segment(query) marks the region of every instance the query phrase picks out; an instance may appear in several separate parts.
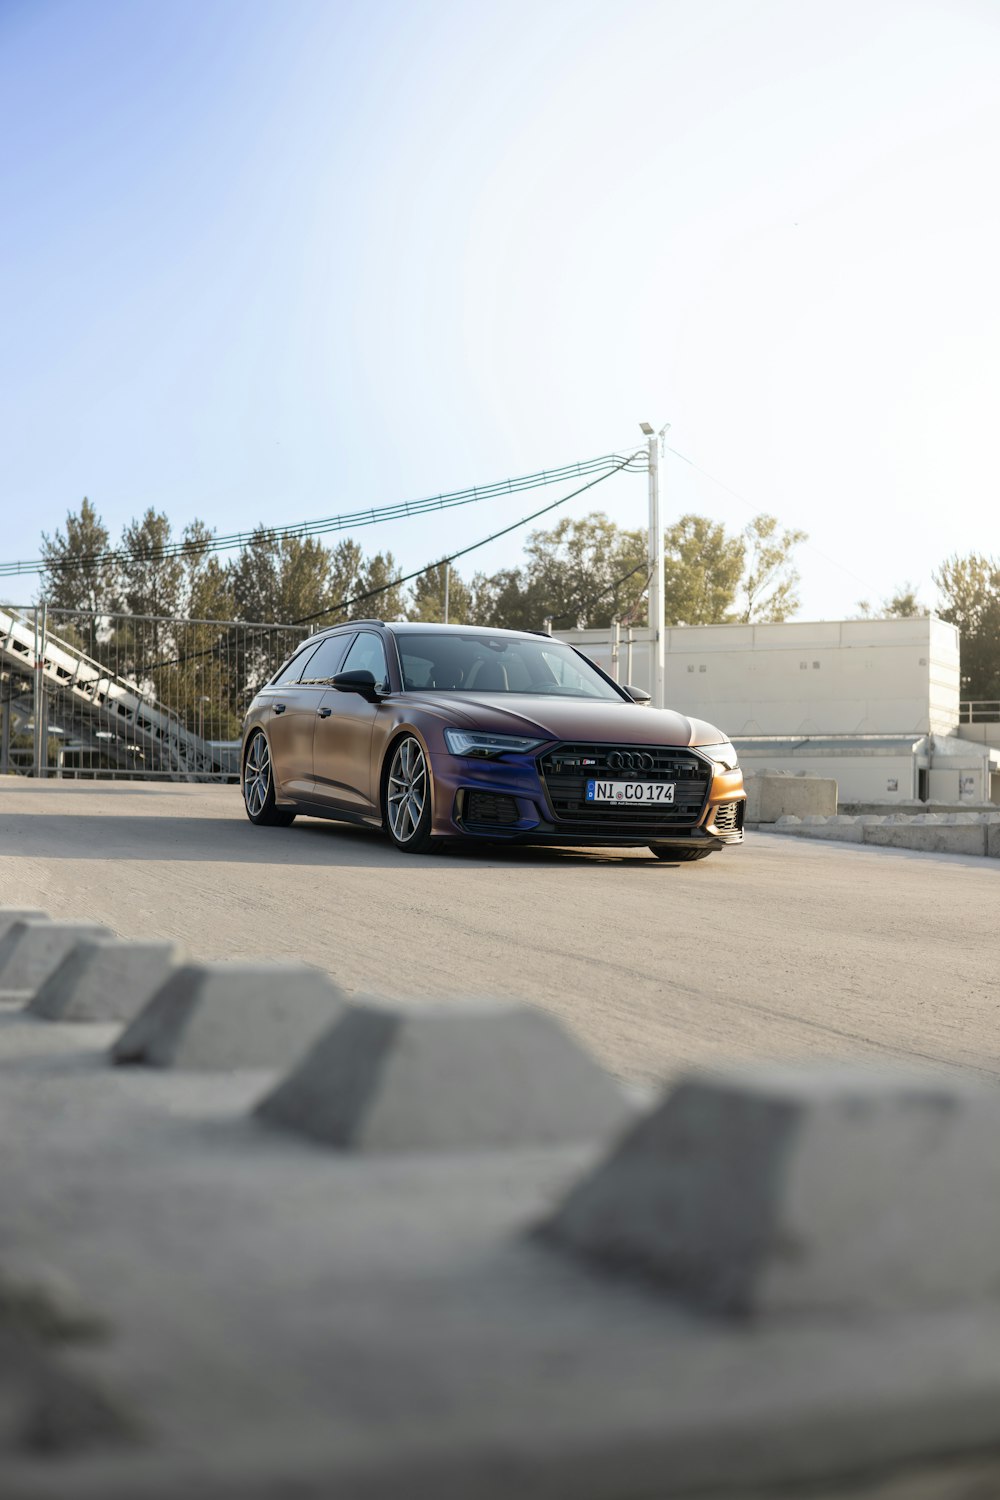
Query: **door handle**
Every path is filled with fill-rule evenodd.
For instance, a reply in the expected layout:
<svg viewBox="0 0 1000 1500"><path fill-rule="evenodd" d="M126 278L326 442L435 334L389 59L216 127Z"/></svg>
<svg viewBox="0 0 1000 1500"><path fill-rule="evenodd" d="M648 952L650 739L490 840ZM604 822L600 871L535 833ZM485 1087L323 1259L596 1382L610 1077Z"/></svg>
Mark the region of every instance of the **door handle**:
<svg viewBox="0 0 1000 1500"><path fill-rule="evenodd" d="M329 718L333 710L329 707L325 707L318 710L318 716L323 719Z"/></svg>
<svg viewBox="0 0 1000 1500"><path fill-rule="evenodd" d="M282 703L273 704L274 714L280 714L284 712L286 708L286 704Z"/></svg>

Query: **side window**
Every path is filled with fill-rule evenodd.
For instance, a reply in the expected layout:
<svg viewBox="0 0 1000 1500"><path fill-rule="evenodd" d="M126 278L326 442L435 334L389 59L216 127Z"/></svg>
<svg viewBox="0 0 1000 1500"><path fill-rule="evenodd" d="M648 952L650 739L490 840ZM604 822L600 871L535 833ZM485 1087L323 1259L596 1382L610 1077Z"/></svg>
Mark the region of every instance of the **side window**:
<svg viewBox="0 0 1000 1500"><path fill-rule="evenodd" d="M314 654L316 649L314 644L298 651L292 658L271 680L269 686L294 683L300 681L305 667Z"/></svg>
<svg viewBox="0 0 1000 1500"><path fill-rule="evenodd" d="M345 660L342 671L365 670L372 672L376 685L384 685L389 681L385 654L382 639L368 631L358 635Z"/></svg>
<svg viewBox="0 0 1000 1500"><path fill-rule="evenodd" d="M325 681L339 672L348 646L353 637L351 633L347 633L326 637L322 640L310 660L301 680L305 683Z"/></svg>

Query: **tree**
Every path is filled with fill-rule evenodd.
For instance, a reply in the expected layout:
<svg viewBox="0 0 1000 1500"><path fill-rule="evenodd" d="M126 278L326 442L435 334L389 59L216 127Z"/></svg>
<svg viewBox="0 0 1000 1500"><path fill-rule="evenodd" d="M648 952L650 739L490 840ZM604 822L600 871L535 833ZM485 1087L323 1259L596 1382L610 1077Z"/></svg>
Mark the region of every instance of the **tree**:
<svg viewBox="0 0 1000 1500"><path fill-rule="evenodd" d="M407 615L407 602L405 586L397 582L399 574L399 568L391 552L376 554L366 561L360 575L360 594L372 596L361 599L350 611L350 619L375 618L385 620L405 619Z"/></svg>
<svg viewBox="0 0 1000 1500"><path fill-rule="evenodd" d="M525 550L527 559L527 583L534 599L543 604L542 617L549 617L557 628L605 628L640 598L646 585L646 544L643 532L620 530L605 513L595 512L580 520L565 518L550 530L531 533ZM541 626L541 619L535 619L535 629Z"/></svg>
<svg viewBox="0 0 1000 1500"><path fill-rule="evenodd" d="M344 539L338 543L331 554L331 561L327 607L355 597L364 591L361 582L365 561L363 552L359 544L352 539ZM347 620L351 615L351 606L326 614L322 622L324 626L331 625Z"/></svg>
<svg viewBox="0 0 1000 1500"><path fill-rule="evenodd" d="M324 609L330 600L331 566L331 554L319 539L312 538L283 537L280 541L277 558L277 595L274 614L268 618L281 623L290 623L305 619Z"/></svg>
<svg viewBox="0 0 1000 1500"><path fill-rule="evenodd" d="M84 497L79 513L67 512L65 533L57 530L53 538L42 532L41 554L43 559L41 599L52 608L84 612L93 618L113 609L119 589L120 568L117 562L97 559L110 550L110 534L88 497Z"/></svg>
<svg viewBox="0 0 1000 1500"><path fill-rule="evenodd" d="M779 530L779 521L773 516L763 513L755 517L744 530L746 549L746 565L740 588L744 603L737 617L744 623L785 621L798 607L799 601L796 591L800 576L790 560L793 548L807 540L807 534L799 530Z"/></svg>
<svg viewBox="0 0 1000 1500"><path fill-rule="evenodd" d="M860 618L909 618L926 617L929 613L928 608L919 601L914 585L907 582L898 587L894 595L882 601L881 607L876 611L868 600L859 600L857 606Z"/></svg>
<svg viewBox="0 0 1000 1500"><path fill-rule="evenodd" d="M417 577L413 590L409 616L412 620L443 623L445 616L445 586L446 564L441 563ZM472 621L473 600L472 591L455 568L448 566L448 623L468 623Z"/></svg>
<svg viewBox="0 0 1000 1500"><path fill-rule="evenodd" d="M238 619L265 623L293 623L322 611L330 601L331 588L337 588L333 565L334 556L318 539L276 536L259 526L229 569L230 588Z"/></svg>
<svg viewBox="0 0 1000 1500"><path fill-rule="evenodd" d="M550 610L546 585L536 580L532 580L523 568L499 570L491 576L477 574L472 589L473 598L472 623L497 628L521 630L541 629Z"/></svg>
<svg viewBox="0 0 1000 1500"><path fill-rule="evenodd" d="M275 620L279 594L278 567L275 537L263 527L256 527L249 540L229 566L229 584L234 602L235 618L247 621L269 621Z"/></svg>
<svg viewBox="0 0 1000 1500"><path fill-rule="evenodd" d="M944 607L939 611L941 618L959 627L961 638L961 692L964 699L1000 700L1000 564L991 557L974 553L964 558L955 556L947 560L933 578L944 600Z"/></svg>
<svg viewBox="0 0 1000 1500"><path fill-rule="evenodd" d="M123 531L121 548L124 555L121 566L121 601L127 613L143 616L170 617L179 614L185 570L183 559L176 555L164 555L173 542L170 521L165 513L157 513L150 507L140 520L133 520Z"/></svg>
<svg viewBox="0 0 1000 1500"><path fill-rule="evenodd" d="M883 601L884 617L889 618L913 618L926 617L930 611L919 600L916 592L911 584L905 583L887 600Z"/></svg>
<svg viewBox="0 0 1000 1500"><path fill-rule="evenodd" d="M167 551L174 543L169 518L149 507L141 519L135 519L123 530L121 542L122 559L116 612L134 618L116 620L112 634L102 643L101 654L115 669L136 682L143 691L153 690L162 697L161 672L177 653L177 633L173 622L180 613L185 574L185 559Z"/></svg>
<svg viewBox="0 0 1000 1500"><path fill-rule="evenodd" d="M665 616L667 623L693 625L719 623L731 617L744 565L745 547L743 539L727 537L724 526L697 514L687 514L666 531L664 539L664 586Z"/></svg>

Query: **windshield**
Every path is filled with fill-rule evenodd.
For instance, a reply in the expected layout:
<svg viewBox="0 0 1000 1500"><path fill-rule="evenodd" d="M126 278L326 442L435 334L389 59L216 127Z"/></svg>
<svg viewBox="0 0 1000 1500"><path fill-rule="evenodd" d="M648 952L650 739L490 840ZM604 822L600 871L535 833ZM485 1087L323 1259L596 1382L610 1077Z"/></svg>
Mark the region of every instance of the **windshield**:
<svg viewBox="0 0 1000 1500"><path fill-rule="evenodd" d="M495 694L533 694L621 701L621 696L590 664L569 647L545 637L530 639L493 637L483 634L401 632L397 637L405 689Z"/></svg>

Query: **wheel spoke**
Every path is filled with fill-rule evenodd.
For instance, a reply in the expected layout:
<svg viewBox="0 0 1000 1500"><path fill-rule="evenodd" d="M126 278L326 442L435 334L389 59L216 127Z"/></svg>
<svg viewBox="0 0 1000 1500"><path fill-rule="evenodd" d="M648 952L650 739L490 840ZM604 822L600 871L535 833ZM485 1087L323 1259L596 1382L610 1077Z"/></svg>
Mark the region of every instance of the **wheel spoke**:
<svg viewBox="0 0 1000 1500"><path fill-rule="evenodd" d="M426 765L422 749L414 737L407 737L398 747L392 760L386 785L386 815L390 830L399 843L407 843L415 834L419 826L425 806L428 781Z"/></svg>
<svg viewBox="0 0 1000 1500"><path fill-rule="evenodd" d="M258 732L252 740L248 752L244 780L244 792L247 809L251 816L259 816L266 802L270 784L270 758L264 733Z"/></svg>

